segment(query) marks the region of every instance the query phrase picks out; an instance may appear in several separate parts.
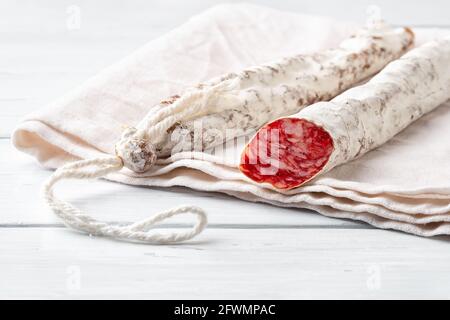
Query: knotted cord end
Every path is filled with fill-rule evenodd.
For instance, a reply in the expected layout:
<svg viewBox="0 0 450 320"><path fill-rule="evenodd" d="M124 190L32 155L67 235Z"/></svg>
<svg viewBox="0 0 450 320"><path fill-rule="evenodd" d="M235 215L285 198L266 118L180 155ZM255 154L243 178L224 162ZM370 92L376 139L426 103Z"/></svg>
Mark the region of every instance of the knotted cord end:
<svg viewBox="0 0 450 320"><path fill-rule="evenodd" d="M140 137L137 133L137 128L131 127L125 130L115 148L116 155L122 159L124 166L136 173L142 173L147 171L155 164L157 157L155 146L143 137Z"/></svg>

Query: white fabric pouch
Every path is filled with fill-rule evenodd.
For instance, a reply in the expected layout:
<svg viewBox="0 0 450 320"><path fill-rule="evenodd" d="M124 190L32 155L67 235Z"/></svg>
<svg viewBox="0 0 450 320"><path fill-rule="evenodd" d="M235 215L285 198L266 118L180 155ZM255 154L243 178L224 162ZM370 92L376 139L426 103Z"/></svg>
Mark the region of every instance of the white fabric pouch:
<svg viewBox="0 0 450 320"><path fill-rule="evenodd" d="M87 162L66 169L65 176L75 178L91 178L106 175L106 179L134 185L157 186L183 186L198 190L220 192L249 201L260 202L286 207L308 208L327 216L363 221L379 228L399 230L423 236L450 234L450 115L450 103L446 103L416 122L384 145L349 163L340 166L301 187L287 191L280 191L268 186L256 184L245 177L238 169L244 139L204 152L181 152L159 161L147 172L139 174L125 168L115 173L117 166L123 166L107 156L113 154L125 127L135 126L162 99L181 92L186 88L220 75L299 53L308 53L334 47L355 30L355 24L335 21L327 18L288 13L247 4L217 6L191 19L181 27L155 40L88 81L81 87L49 106L30 115L20 123L13 136L14 145L19 149L32 155L46 167L57 168L73 160L103 158L101 169L94 174L89 167L94 163ZM52 198L54 207L68 225L91 233L135 240L164 243L190 239L203 229L207 218L199 208L183 207L126 227L112 226L92 219L68 204ZM193 229L182 233L163 235L148 232L149 227L167 217L184 212L196 213L199 219ZM446 35L446 30L416 29L416 45Z"/></svg>

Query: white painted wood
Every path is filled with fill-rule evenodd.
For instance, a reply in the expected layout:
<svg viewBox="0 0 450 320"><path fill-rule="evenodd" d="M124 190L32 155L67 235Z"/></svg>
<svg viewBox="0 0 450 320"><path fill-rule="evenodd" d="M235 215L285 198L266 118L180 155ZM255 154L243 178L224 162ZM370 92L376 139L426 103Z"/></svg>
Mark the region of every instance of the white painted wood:
<svg viewBox="0 0 450 320"><path fill-rule="evenodd" d="M233 299L256 298L260 299L297 298L450 298L450 257L447 241L426 239L399 233L379 230L292 230L275 230L209 229L196 240L183 245L173 246L156 246L138 245L85 236L65 229L19 229L12 228L0 230L0 298L82 298L171 299Z"/></svg>
<svg viewBox="0 0 450 320"><path fill-rule="evenodd" d="M193 204L203 207L209 214L210 225L248 225L296 226L309 227L313 226L370 228L367 225L349 221L323 217L311 211L305 210L280 208L265 204L250 203L217 193L197 192L184 188L175 188L165 189L137 187L103 181L85 181L81 182L71 180L57 186L56 192L74 204L93 214L97 218L109 221L131 222L147 217L158 211L169 209L176 205ZM9 139L0 139L0 195L0 225L60 223L57 217L46 208L40 197L40 189L42 184L51 172L42 168L31 158L18 152L11 145ZM183 217L173 219L171 223L186 223L190 220Z"/></svg>

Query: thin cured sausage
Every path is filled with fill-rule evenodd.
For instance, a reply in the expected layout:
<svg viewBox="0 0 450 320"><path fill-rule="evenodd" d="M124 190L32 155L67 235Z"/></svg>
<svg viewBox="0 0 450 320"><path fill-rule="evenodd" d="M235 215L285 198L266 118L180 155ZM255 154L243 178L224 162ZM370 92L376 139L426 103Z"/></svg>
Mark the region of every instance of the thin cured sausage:
<svg viewBox="0 0 450 320"><path fill-rule="evenodd" d="M408 29L392 29L387 28L361 30L358 34L342 42L338 48L309 55L297 55L269 64L250 68L235 74L229 74L201 85L194 89L207 90L212 86L223 85L220 93L208 102L207 114L190 120L182 120L170 128L168 137L156 147L158 156L166 156L172 153L174 147L180 149L201 146L201 151L220 144L227 140L252 132L267 122L279 117L290 115L299 111L306 106L319 101L327 101L352 86L382 69L386 64L402 55L412 46L414 38L413 33ZM175 96L162 104L171 104L179 97Z"/></svg>
<svg viewBox="0 0 450 320"><path fill-rule="evenodd" d="M245 148L242 155L240 169L246 176L259 183L268 183L279 189L291 189L301 185L322 173L326 172L339 165L350 161L383 144L410 124L450 98L450 39L441 39L412 50L388 66L364 85L352 88L328 102L320 102L312 105L292 116L278 119L261 128Z"/></svg>
<svg viewBox="0 0 450 320"><path fill-rule="evenodd" d="M250 68L237 73L228 74L187 90L184 94L166 99L152 109L136 128L131 128L125 132L123 138L117 145L117 152L128 168L136 172L142 172L148 170L157 158L162 158L178 152L195 150L202 151L239 136L253 132L269 121L280 117L297 113L306 106L319 101L326 101L382 69L386 64L402 55L414 44L414 34L407 28L392 29L383 25L367 29L360 30L357 34L342 42L338 48L308 55L296 55L271 64Z"/></svg>

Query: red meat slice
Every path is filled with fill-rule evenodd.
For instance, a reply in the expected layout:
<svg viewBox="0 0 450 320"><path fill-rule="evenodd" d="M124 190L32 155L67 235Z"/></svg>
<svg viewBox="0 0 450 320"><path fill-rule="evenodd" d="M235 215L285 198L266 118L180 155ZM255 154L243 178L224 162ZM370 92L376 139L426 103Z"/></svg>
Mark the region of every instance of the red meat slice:
<svg viewBox="0 0 450 320"><path fill-rule="evenodd" d="M256 135L245 148L241 157L240 170L249 178L259 183L269 183L278 189L291 189L299 186L311 179L320 172L328 161L333 149L333 141L329 133L319 126L304 119L294 118L282 118L268 124L259 130Z"/></svg>

